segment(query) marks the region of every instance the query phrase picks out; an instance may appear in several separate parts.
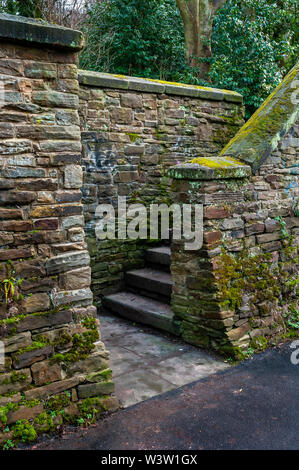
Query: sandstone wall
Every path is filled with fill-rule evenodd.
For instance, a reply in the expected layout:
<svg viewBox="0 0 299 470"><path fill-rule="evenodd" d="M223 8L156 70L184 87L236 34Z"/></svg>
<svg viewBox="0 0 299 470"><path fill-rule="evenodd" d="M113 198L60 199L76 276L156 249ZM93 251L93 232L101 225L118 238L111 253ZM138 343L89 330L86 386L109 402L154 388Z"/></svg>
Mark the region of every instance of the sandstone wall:
<svg viewBox="0 0 299 470"><path fill-rule="evenodd" d="M0 184L0 267L1 279L0 338L5 348L5 364L0 364L0 432L5 426L23 418L39 415L47 409L46 399L63 391L65 415L81 414L78 405L87 397L100 397L102 410L107 406L115 407L115 400L108 397L113 390L109 368L109 355L99 338L97 328L96 309L92 304L93 297L90 288L90 260L84 237L84 219L80 189L82 185L81 142L78 108L77 51L82 47L83 39L81 33L6 15L0 15L0 152L1 173ZM34 405L28 406L29 400L35 400ZM90 372L99 374L96 380ZM58 422L62 416L57 412Z"/></svg>
<svg viewBox="0 0 299 470"><path fill-rule="evenodd" d="M204 207L204 244L201 250L187 252L181 243L172 243L172 257L171 270L174 283L172 301L172 308L181 326L181 332L186 341L221 351L230 356L243 357L278 340L298 335L298 298L299 260L298 256L299 234L299 157L297 107L293 99L294 81L298 76L298 65L288 75L284 81L259 110L244 126L219 157L209 159L201 158L194 159L192 164L173 167L168 173L173 179L173 199L181 203L202 203Z"/></svg>
<svg viewBox="0 0 299 470"><path fill-rule="evenodd" d="M116 207L118 196L126 196L128 202L140 202L144 204L170 202L170 180L167 176L167 170L174 164L185 161L197 155L209 156L216 155L237 131L243 122L242 97L236 93L127 77L81 71L79 75L80 87L80 111L83 151L82 165L84 169L83 197L85 221L85 229L91 257L92 279L92 286L96 301L99 306L102 295L121 289L124 271L135 267L142 266L144 242L102 241L100 245L96 242L94 230L95 224L95 210L98 204L109 203Z"/></svg>

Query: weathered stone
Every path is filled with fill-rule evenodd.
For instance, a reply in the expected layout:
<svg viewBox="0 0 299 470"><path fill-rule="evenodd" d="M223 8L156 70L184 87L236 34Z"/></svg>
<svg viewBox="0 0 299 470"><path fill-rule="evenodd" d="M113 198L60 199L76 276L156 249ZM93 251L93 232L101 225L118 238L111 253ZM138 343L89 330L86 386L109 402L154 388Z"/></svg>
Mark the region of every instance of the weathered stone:
<svg viewBox="0 0 299 470"><path fill-rule="evenodd" d="M72 378L71 378L60 381L54 382L50 384L30 390L24 392L26 400L40 399L38 398L45 398L49 396L58 394L59 393L70 389L77 386L80 382L84 381L85 377L83 376L77 376Z"/></svg>
<svg viewBox="0 0 299 470"><path fill-rule="evenodd" d="M13 373L5 373L1 375L0 382L0 395L12 392L16 392L25 390L32 381L32 378L30 373L30 369L23 369Z"/></svg>
<svg viewBox="0 0 299 470"><path fill-rule="evenodd" d="M50 360L45 360L47 361L38 362L32 365L31 370L34 383L38 386L44 385L44 384L61 380L64 378L61 367L57 364L52 364Z"/></svg>
<svg viewBox="0 0 299 470"><path fill-rule="evenodd" d="M31 345L32 344L31 333L29 332L25 332L10 337L5 339L4 342L5 350L5 354L13 352Z"/></svg>
<svg viewBox="0 0 299 470"><path fill-rule="evenodd" d="M93 295L89 287L84 289L79 289L68 291L62 291L57 293L55 297L55 302L57 306L67 305L81 303L81 305L85 303L89 303L93 300Z"/></svg>
<svg viewBox="0 0 299 470"><path fill-rule="evenodd" d="M39 105L50 107L69 108L77 109L79 101L77 96L73 94L65 93L54 91L39 91L37 92L33 92L32 97L33 102Z"/></svg>
<svg viewBox="0 0 299 470"><path fill-rule="evenodd" d="M33 294L29 297L25 297L22 302L22 307L26 313L32 313L41 311L45 311L49 310L50 306L50 300L48 295L44 293L39 293L37 294Z"/></svg>
<svg viewBox="0 0 299 470"><path fill-rule="evenodd" d="M127 94L122 94L120 100L121 98L121 106L125 107L126 108L142 108L142 98L140 95L131 93L125 93Z"/></svg>
<svg viewBox="0 0 299 470"><path fill-rule="evenodd" d="M228 209L219 207L218 207L209 206L205 208L204 214L205 218L210 219L221 219L226 218L229 216L229 212Z"/></svg>
<svg viewBox="0 0 299 470"><path fill-rule="evenodd" d="M9 425L14 423L20 420L25 420L32 419L36 417L43 412L43 406L44 405L40 404L32 407L22 406L17 410L15 411L10 411L7 415L7 424Z"/></svg>
<svg viewBox="0 0 299 470"><path fill-rule="evenodd" d="M242 229L244 226L244 221L241 219L237 219L233 218L231 219L226 219L222 220L220 225L223 230L231 230Z"/></svg>
<svg viewBox="0 0 299 470"><path fill-rule="evenodd" d="M105 350L101 351L98 351L90 355L87 359L77 362L73 364L69 364L67 367L67 372L68 376L71 376L79 374L87 374L91 372L101 371L108 368L109 364L109 353Z"/></svg>
<svg viewBox="0 0 299 470"><path fill-rule="evenodd" d="M91 384L87 384L79 385L78 389L78 393L79 399L83 399L89 397L93 397L99 395L107 395L114 392L114 386L113 382L108 381L108 382L95 383Z"/></svg>
<svg viewBox="0 0 299 470"><path fill-rule="evenodd" d="M81 188L83 179L83 172L81 166L77 165L68 165L65 167L64 174L64 187L67 188L72 189Z"/></svg>
<svg viewBox="0 0 299 470"><path fill-rule="evenodd" d="M35 363L36 362L44 360L46 358L52 354L53 350L53 346L49 345L44 347L15 354L13 356L13 364L14 368L19 369L29 366Z"/></svg>
<svg viewBox="0 0 299 470"><path fill-rule="evenodd" d="M6 397L0 397L0 407L4 406L10 403L17 403L21 401L22 400L22 396L21 393L14 393L13 395L9 395Z"/></svg>
<svg viewBox="0 0 299 470"><path fill-rule="evenodd" d="M99 372L95 372L90 374L86 377L86 381L94 383L102 382L104 381L111 380L112 376L112 372L110 369L106 369L104 370Z"/></svg>
<svg viewBox="0 0 299 470"><path fill-rule="evenodd" d="M62 310L62 311L55 313L50 312L50 313L28 315L16 325L17 332L21 332L29 330L33 330L41 328L50 327L61 325L66 323L70 323L72 320L72 314L70 310Z"/></svg>
<svg viewBox="0 0 299 470"><path fill-rule="evenodd" d="M27 258L30 258L33 254L33 248L28 248L10 249L4 250L0 250L0 261L15 260Z"/></svg>
<svg viewBox="0 0 299 470"><path fill-rule="evenodd" d="M264 232L265 227L264 223L260 222L258 222L246 226L245 229L246 235L250 235L258 233L260 233Z"/></svg>
<svg viewBox="0 0 299 470"><path fill-rule="evenodd" d="M60 284L62 289L67 290L74 290L78 288L90 287L91 277L91 271L90 267L83 267L85 268L76 269L60 275Z"/></svg>
<svg viewBox="0 0 299 470"><path fill-rule="evenodd" d="M48 274L51 275L65 272L78 267L85 266L89 265L90 258L88 252L84 251L79 252L74 252L68 253L54 257L46 262L46 269Z"/></svg>

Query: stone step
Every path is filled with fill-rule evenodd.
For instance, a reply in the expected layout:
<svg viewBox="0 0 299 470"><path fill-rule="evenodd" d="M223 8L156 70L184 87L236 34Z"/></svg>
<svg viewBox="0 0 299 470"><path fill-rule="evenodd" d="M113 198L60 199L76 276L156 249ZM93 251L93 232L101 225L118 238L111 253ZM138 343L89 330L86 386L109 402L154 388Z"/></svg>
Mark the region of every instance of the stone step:
<svg viewBox="0 0 299 470"><path fill-rule="evenodd" d="M157 247L146 250L145 256L146 262L152 265L160 265L164 267L170 267L170 261L171 251L170 247L166 246L161 246Z"/></svg>
<svg viewBox="0 0 299 470"><path fill-rule="evenodd" d="M103 302L102 304L104 308L130 320L157 328L168 332L177 335L179 334L178 327L173 322L173 313L169 305L140 295L128 292L120 292L118 293L109 295L103 298Z"/></svg>
<svg viewBox="0 0 299 470"><path fill-rule="evenodd" d="M136 293L152 297L159 300L165 300L167 303L170 299L173 284L170 273L169 273L147 267L145 268L125 272L125 283L129 290L133 290Z"/></svg>

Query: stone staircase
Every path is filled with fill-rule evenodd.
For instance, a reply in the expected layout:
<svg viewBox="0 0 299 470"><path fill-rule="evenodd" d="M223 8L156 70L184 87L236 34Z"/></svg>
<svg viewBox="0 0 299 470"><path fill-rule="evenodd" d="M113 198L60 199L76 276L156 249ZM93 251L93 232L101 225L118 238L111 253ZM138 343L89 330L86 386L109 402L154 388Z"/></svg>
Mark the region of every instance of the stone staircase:
<svg viewBox="0 0 299 470"><path fill-rule="evenodd" d="M154 248L148 249L145 256L146 265L143 269L132 270L125 273L125 291L109 295L103 298L103 305L104 309L115 313L118 315L139 323L145 324L175 334L179 334L178 327L173 321L173 313L170 307L170 302L172 287L172 283L170 271L170 247L166 246L162 246Z"/></svg>

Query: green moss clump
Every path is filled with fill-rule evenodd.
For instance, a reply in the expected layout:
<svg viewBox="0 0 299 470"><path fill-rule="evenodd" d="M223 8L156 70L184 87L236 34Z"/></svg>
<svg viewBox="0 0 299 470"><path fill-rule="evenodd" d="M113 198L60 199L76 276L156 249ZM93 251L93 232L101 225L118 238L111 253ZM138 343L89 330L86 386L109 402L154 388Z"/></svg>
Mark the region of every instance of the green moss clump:
<svg viewBox="0 0 299 470"><path fill-rule="evenodd" d="M135 133L127 132L126 131L126 135L128 135L130 139L131 142L134 143L135 143L138 138L140 138L140 135Z"/></svg>
<svg viewBox="0 0 299 470"><path fill-rule="evenodd" d="M63 393L58 395L53 396L49 399L46 405L46 408L51 411L59 411L68 406L71 400L71 394L66 392Z"/></svg>
<svg viewBox="0 0 299 470"><path fill-rule="evenodd" d="M72 336L72 342L73 344L71 348L67 353L63 354L57 354L51 357L50 361L54 363L55 362L59 363L62 362L68 363L69 362L75 362L86 359L93 350L94 348L94 343L100 339L98 330L91 330L80 334L77 333Z"/></svg>
<svg viewBox="0 0 299 470"><path fill-rule="evenodd" d="M80 413L81 418L88 421L90 423L91 423L95 422L97 415L102 412L105 411L105 408L101 402L101 398L106 398L104 397L95 397L91 398L87 398L82 401L78 406Z"/></svg>
<svg viewBox="0 0 299 470"><path fill-rule="evenodd" d="M34 425L37 426L38 430L41 432L49 432L54 430L55 428L53 417L45 411L44 411L34 419Z"/></svg>
<svg viewBox="0 0 299 470"><path fill-rule="evenodd" d="M13 430L13 437L16 441L17 442L31 442L35 440L37 436L36 430L35 430L33 425L28 422L30 421L26 420L18 420L12 428Z"/></svg>
<svg viewBox="0 0 299 470"><path fill-rule="evenodd" d="M27 352L33 351L44 348L46 346L50 344L50 342L47 338L43 337L44 338L40 337L39 340L33 341L32 344L26 347L19 350L15 353L13 354L14 358L17 358L18 356Z"/></svg>
<svg viewBox="0 0 299 470"><path fill-rule="evenodd" d="M7 416L8 412L12 411L16 411L19 409L19 405L16 403L8 403L8 404L0 408L0 429L5 427L7 422Z"/></svg>

